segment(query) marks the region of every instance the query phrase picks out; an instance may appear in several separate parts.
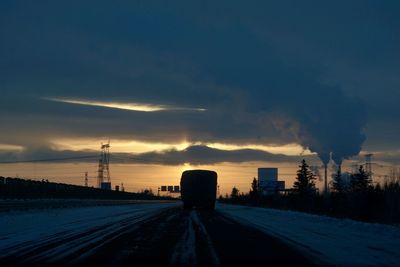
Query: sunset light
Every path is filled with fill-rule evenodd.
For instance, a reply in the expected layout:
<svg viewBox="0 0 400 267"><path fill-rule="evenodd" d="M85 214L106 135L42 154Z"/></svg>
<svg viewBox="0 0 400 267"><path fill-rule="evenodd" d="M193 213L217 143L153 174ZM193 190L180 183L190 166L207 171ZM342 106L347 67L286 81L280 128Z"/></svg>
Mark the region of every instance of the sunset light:
<svg viewBox="0 0 400 267"><path fill-rule="evenodd" d="M112 1L96 0L74 1L7 1L0 1L0 187L0 266L132 266L209 267L260 266L400 266L400 247L400 1L359 0L355 1L230 1Z"/></svg>
<svg viewBox="0 0 400 267"><path fill-rule="evenodd" d="M141 103L136 103L114 102L98 101L63 98L43 98L43 99L51 101L71 104L91 106L110 108L126 110L144 112L170 111L196 111L200 112L207 110L203 108L193 108L179 107L167 105L160 105Z"/></svg>

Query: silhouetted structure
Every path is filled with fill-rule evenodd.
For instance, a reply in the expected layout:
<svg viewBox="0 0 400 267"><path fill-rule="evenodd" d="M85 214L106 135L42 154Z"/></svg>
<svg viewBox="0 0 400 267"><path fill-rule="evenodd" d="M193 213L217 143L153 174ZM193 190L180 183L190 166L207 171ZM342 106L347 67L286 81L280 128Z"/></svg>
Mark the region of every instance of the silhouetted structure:
<svg viewBox="0 0 400 267"><path fill-rule="evenodd" d="M327 182L328 178L328 165L326 164L324 164L324 194L326 198L328 195L328 180Z"/></svg>
<svg viewBox="0 0 400 267"><path fill-rule="evenodd" d="M88 184L88 172L85 172L85 185L87 188Z"/></svg>
<svg viewBox="0 0 400 267"><path fill-rule="evenodd" d="M109 168L110 154L109 150L110 148L110 144L108 143L106 144L102 144L101 147L101 152L98 169L98 178L97 176L98 184L98 188L100 188L106 190L111 190L111 181Z"/></svg>
<svg viewBox="0 0 400 267"><path fill-rule="evenodd" d="M278 181L278 168L258 168L258 188L261 194L272 194L276 193L285 189L285 181Z"/></svg>
<svg viewBox="0 0 400 267"><path fill-rule="evenodd" d="M178 185L171 185L167 186L161 186L160 189L161 192L176 193L180 193L180 186Z"/></svg>
<svg viewBox="0 0 400 267"><path fill-rule="evenodd" d="M400 224L400 179L396 177L381 184L377 184L373 187L372 181L367 174L362 165L352 174L346 173L342 173L340 167L333 179L333 190L326 195L319 194L315 187L314 181L315 179L304 159L298 170L294 189L285 190L286 194L255 194L257 188L253 178L250 192L246 194L239 194L239 190L233 186L231 195L226 194L225 197L220 196L219 201L233 204L250 205L293 210L353 219L363 221L396 224Z"/></svg>
<svg viewBox="0 0 400 267"><path fill-rule="evenodd" d="M365 157L366 161L365 166L365 171L367 175L368 175L371 180L372 178L373 173L372 170L372 158L373 154L366 154Z"/></svg>
<svg viewBox="0 0 400 267"><path fill-rule="evenodd" d="M191 208L194 206L198 207L202 207L210 209L214 209L216 199L217 187L217 173L213 171L205 170L190 170L182 173L181 182L181 197L183 202L184 208Z"/></svg>

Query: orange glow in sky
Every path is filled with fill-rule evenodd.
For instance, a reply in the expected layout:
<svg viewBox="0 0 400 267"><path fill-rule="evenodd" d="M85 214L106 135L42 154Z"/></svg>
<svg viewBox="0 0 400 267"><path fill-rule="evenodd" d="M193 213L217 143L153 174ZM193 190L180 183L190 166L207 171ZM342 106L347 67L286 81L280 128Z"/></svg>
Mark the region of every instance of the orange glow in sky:
<svg viewBox="0 0 400 267"><path fill-rule="evenodd" d="M135 153L140 153L154 151L160 151L170 149L182 150L194 144L185 141L173 143L154 143L131 140L111 140L112 152ZM307 149L304 149L301 145L293 143L282 145L275 145L273 144L269 145L247 144L243 145L216 143L201 143L201 145L206 145L212 148L224 150L229 150L250 149L259 150L275 154L282 154L290 156L297 155L312 155L313 153ZM51 140L52 148L56 150L71 150L73 151L90 150L98 151L100 142L101 144L105 140L96 140L84 138L60 138Z"/></svg>
<svg viewBox="0 0 400 267"><path fill-rule="evenodd" d="M205 169L217 171L221 195L229 193L234 185L242 192L248 192L253 177L257 177L257 168L264 167L279 167L279 180L285 180L287 189L292 187L298 164L290 163L249 162L241 163L220 163L212 165L198 165L194 166L187 163L180 165L173 166L154 164L124 164L113 163L111 159L110 171L113 186L123 183L126 191L136 192L150 187L155 193L160 185L179 185L181 175L183 171L193 169ZM5 176L38 179L50 179L48 181L84 185L84 172L89 172L89 186L96 186L97 167L98 163L95 159L92 163L83 162L79 163L25 163L0 165L1 169L1 175ZM111 153L142 153L152 151L161 151L169 149L182 150L194 144L184 141L173 143L154 143L131 140L111 140ZM313 154L308 150L304 150L299 144L273 145L261 145L251 144L243 145L216 143L201 144L212 148L224 150L251 149L256 149L275 154L296 155L308 155ZM82 138L59 138L51 140L51 148L60 151L66 150L79 151L99 151L100 145L105 140ZM0 149L23 149L23 147L13 146L0 146Z"/></svg>
<svg viewBox="0 0 400 267"><path fill-rule="evenodd" d="M195 169L207 169L216 171L218 174L218 182L221 194L229 193L234 185L242 192L248 192L253 177L257 177L257 168L262 167L279 167L279 180L286 180L286 187L290 188L293 183L298 164L257 162L249 162L240 164L226 163L211 165L203 165L193 166L189 164L174 166L170 166L151 164L117 164L115 163L110 165L111 181L113 186L124 183L126 191L136 192L150 187L155 193L160 185L179 185L182 172L186 170ZM71 184L84 185L84 173L87 171L89 175L89 186L96 186L97 162L91 163L25 163L0 165L1 171L1 175L12 177L28 178L36 180L47 179L51 182L58 182Z"/></svg>

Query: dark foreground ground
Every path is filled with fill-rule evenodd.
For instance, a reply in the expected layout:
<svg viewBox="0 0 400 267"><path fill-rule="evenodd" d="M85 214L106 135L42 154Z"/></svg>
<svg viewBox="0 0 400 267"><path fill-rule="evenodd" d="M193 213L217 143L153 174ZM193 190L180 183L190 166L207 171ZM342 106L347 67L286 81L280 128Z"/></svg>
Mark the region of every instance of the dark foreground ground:
<svg viewBox="0 0 400 267"><path fill-rule="evenodd" d="M215 211L201 210L185 210L175 207L164 211L157 215L132 225L127 220L126 225L120 233L112 233L119 236L108 243L104 235L96 241L78 251L50 264L54 266L314 266L311 261L295 250L273 237L264 234L256 230L239 224ZM72 243L82 237L70 237L53 243L46 244L20 255L14 255L10 258L0 259L0 266L45 266L49 265L42 257L39 261L34 254L50 251L56 246L64 246Z"/></svg>

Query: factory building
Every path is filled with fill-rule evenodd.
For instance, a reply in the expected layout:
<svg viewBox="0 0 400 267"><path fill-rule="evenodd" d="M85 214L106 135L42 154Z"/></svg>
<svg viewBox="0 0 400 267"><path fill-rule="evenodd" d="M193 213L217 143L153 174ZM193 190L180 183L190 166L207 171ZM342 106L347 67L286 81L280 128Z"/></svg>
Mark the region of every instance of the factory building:
<svg viewBox="0 0 400 267"><path fill-rule="evenodd" d="M101 182L101 184L100 188L104 190L111 190L112 186L111 188L111 182Z"/></svg>
<svg viewBox="0 0 400 267"><path fill-rule="evenodd" d="M285 181L279 181L278 178L278 168L258 168L258 183L259 189L263 194L267 194L276 193L285 190Z"/></svg>

